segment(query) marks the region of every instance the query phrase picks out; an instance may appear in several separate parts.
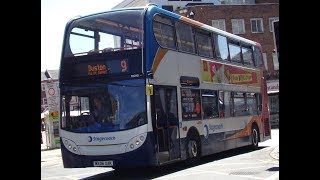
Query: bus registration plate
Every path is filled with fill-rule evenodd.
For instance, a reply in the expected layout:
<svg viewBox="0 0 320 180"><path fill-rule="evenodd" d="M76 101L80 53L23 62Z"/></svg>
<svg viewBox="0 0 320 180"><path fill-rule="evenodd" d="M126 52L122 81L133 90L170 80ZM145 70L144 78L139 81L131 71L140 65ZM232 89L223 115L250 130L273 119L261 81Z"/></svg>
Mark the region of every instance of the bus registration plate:
<svg viewBox="0 0 320 180"><path fill-rule="evenodd" d="M93 164L95 166L113 166L113 161L94 161Z"/></svg>

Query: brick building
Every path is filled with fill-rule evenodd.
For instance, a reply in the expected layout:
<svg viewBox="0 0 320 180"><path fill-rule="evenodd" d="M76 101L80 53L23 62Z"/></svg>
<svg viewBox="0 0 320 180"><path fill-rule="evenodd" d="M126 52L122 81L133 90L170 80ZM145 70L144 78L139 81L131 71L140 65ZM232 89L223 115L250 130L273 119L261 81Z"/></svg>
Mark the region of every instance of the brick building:
<svg viewBox="0 0 320 180"><path fill-rule="evenodd" d="M262 3L260 4L232 5L224 5L210 6L202 5L186 7L175 12L181 15L193 18L193 19L201 22L240 36L260 43L262 47L264 62L266 66L268 73L267 79L278 79L279 75L279 64L278 59L274 51L275 47L274 43L272 21L278 19L279 19L279 3Z"/></svg>

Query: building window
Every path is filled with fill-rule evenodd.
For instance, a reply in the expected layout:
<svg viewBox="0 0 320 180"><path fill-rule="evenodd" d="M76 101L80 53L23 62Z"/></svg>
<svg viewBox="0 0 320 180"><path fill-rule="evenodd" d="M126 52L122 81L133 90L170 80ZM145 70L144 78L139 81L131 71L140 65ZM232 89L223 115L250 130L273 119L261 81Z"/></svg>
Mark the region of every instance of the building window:
<svg viewBox="0 0 320 180"><path fill-rule="evenodd" d="M173 6L167 5L163 5L162 8L169 11L173 12Z"/></svg>
<svg viewBox="0 0 320 180"><path fill-rule="evenodd" d="M266 53L262 53L263 60L266 70L268 70L267 59L267 54Z"/></svg>
<svg viewBox="0 0 320 180"><path fill-rule="evenodd" d="M263 19L261 18L252 18L254 19L250 19L251 23L251 29L252 33L262 33L263 31Z"/></svg>
<svg viewBox="0 0 320 180"><path fill-rule="evenodd" d="M245 30L244 19L233 19L231 20L232 24L232 33L235 34L245 34Z"/></svg>
<svg viewBox="0 0 320 180"><path fill-rule="evenodd" d="M41 87L42 91L45 91L45 84L41 84Z"/></svg>
<svg viewBox="0 0 320 180"><path fill-rule="evenodd" d="M273 61L274 70L279 70L279 64L277 54L274 52L272 53Z"/></svg>
<svg viewBox="0 0 320 180"><path fill-rule="evenodd" d="M279 94L270 94L272 95L268 95L269 103L270 114L273 115L271 114L275 114L279 113Z"/></svg>
<svg viewBox="0 0 320 180"><path fill-rule="evenodd" d="M42 105L46 105L47 103L47 98L43 98Z"/></svg>
<svg viewBox="0 0 320 180"><path fill-rule="evenodd" d="M226 31L225 23L225 19L218 19L216 20L212 20L212 26L216 28L220 29L224 31Z"/></svg>
<svg viewBox="0 0 320 180"><path fill-rule="evenodd" d="M269 28L270 32L273 32L273 21L278 20L279 20L279 17L271 17L273 18L269 18Z"/></svg>

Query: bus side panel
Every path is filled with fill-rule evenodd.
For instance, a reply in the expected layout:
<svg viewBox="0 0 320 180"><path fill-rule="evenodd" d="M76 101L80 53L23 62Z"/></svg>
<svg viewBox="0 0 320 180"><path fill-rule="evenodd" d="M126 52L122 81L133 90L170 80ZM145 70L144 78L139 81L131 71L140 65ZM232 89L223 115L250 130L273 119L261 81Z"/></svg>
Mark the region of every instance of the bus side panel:
<svg viewBox="0 0 320 180"><path fill-rule="evenodd" d="M225 142L221 140L223 140L225 136L225 133L223 132L218 133L211 134L207 137L208 136L201 136L202 151L202 155L207 155L218 152L224 151L225 147Z"/></svg>
<svg viewBox="0 0 320 180"><path fill-rule="evenodd" d="M200 136L201 142L201 155L204 156L213 154L240 147L249 145L251 141L250 140L250 136L241 137L232 139L226 139L224 138L235 134L239 132L239 130L236 130L232 131L224 132L211 134L207 137L203 135ZM186 138L182 138L181 141L182 147L181 145L181 150L182 160L186 159L186 150L187 152L186 145Z"/></svg>
<svg viewBox="0 0 320 180"><path fill-rule="evenodd" d="M153 132L149 132L146 139L144 143L139 149L126 153L114 155L91 156L76 155L70 152L64 145L64 143L61 143L61 149L64 168L76 168L93 167L93 161L105 161L114 160L114 167L124 167L153 166L157 165L156 156L156 150L154 144L155 144Z"/></svg>

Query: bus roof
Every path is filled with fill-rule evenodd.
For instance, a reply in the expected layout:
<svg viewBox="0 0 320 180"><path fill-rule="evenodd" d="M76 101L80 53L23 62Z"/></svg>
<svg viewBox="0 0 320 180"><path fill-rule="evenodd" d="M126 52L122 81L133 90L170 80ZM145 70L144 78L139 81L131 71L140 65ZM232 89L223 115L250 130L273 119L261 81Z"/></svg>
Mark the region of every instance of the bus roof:
<svg viewBox="0 0 320 180"><path fill-rule="evenodd" d="M183 16L166 10L158 7L157 5L153 4L147 4L146 6L142 7L128 7L124 8L114 9L107 11L96 13L84 16L79 16L71 19L75 19L87 17L104 13L109 12L113 12L127 10L141 10L145 8L148 8L149 10L153 9L156 11L160 11L165 14L174 18L178 18L177 17L181 20L187 23L194 25L203 29L206 30L228 37L235 40L241 41L248 44L253 45L261 46L260 44L254 41L241 37L236 35L219 29L200 22Z"/></svg>
<svg viewBox="0 0 320 180"><path fill-rule="evenodd" d="M214 32L221 35L231 38L235 40L238 40L251 45L255 45L260 46L260 44L254 41L241 37L236 35L219 29L200 22L183 16L169 11L163 9L153 5L150 5L150 8L154 8L158 10L155 11L160 11L167 15L172 17L175 18L178 16L180 20L184 21L185 22L209 31Z"/></svg>

